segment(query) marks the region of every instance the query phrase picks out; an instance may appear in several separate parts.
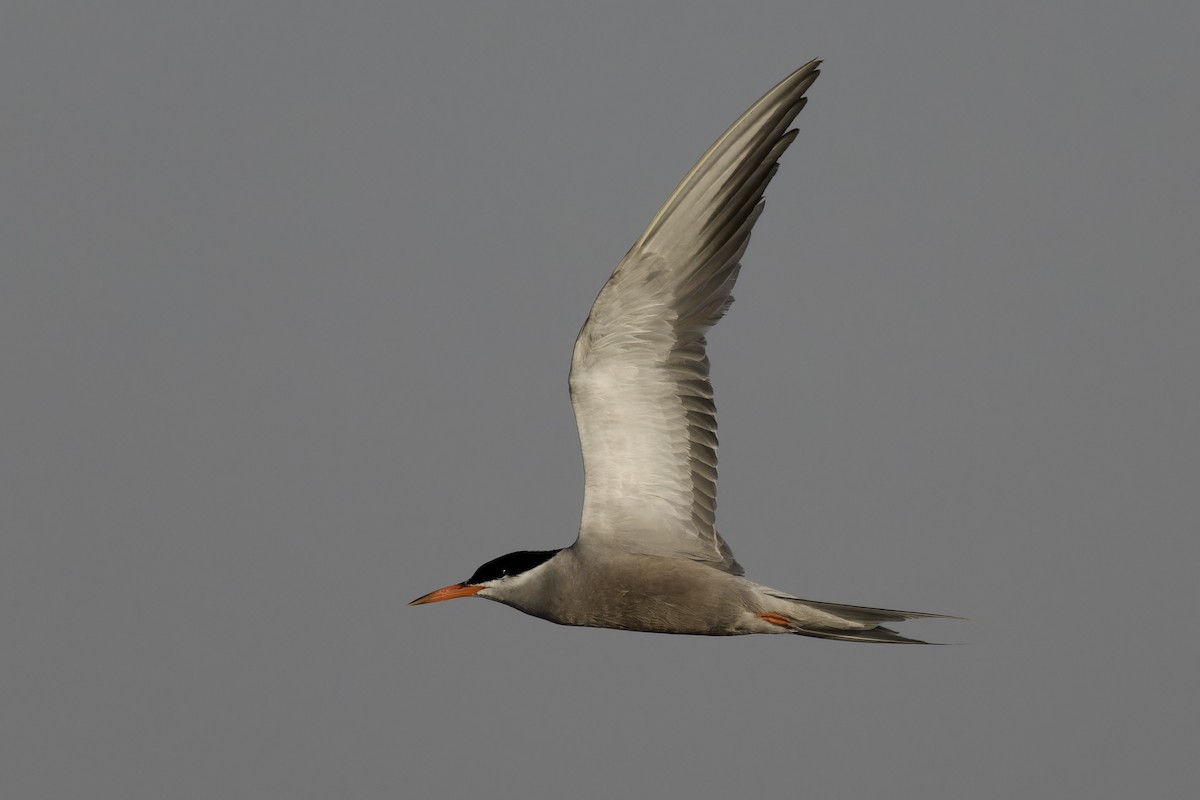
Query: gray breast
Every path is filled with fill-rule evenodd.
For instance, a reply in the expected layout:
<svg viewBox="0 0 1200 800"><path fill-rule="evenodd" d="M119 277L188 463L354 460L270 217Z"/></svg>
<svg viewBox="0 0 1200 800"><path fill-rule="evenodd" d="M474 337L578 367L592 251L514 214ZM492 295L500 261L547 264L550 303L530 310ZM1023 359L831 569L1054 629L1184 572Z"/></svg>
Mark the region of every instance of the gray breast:
<svg viewBox="0 0 1200 800"><path fill-rule="evenodd" d="M747 632L738 629L750 607L746 579L686 559L646 556L615 551L591 549L580 551L569 549L549 570L542 594L520 610L561 624L642 631L716 635L731 635Z"/></svg>

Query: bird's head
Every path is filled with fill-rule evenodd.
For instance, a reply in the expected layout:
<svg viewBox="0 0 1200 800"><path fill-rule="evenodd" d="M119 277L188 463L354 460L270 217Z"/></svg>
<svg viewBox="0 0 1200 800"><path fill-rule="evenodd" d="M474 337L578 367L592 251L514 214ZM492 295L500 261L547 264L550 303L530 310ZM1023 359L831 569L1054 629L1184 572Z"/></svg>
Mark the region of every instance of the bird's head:
<svg viewBox="0 0 1200 800"><path fill-rule="evenodd" d="M496 558L480 566L468 580L442 588L411 601L409 605L419 605L475 595L503 602L508 591L532 578L531 571L545 563L560 550L544 551L519 551Z"/></svg>

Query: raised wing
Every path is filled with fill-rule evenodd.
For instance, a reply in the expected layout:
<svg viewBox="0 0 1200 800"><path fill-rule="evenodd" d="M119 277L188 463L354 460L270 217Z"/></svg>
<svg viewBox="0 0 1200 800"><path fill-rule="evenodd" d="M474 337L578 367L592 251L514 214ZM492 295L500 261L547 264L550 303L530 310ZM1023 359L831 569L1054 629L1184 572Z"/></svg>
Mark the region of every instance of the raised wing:
<svg viewBox="0 0 1200 800"><path fill-rule="evenodd" d="M736 574L743 572L715 527L717 446L715 413L704 334L726 312L754 222L763 209L763 192L778 168L777 160L797 134L788 127L806 103L804 93L819 75L817 60L792 73L754 104L712 145L682 181L603 287L575 344L569 381L585 466L585 496L578 546L614 546L630 552L690 558Z"/></svg>

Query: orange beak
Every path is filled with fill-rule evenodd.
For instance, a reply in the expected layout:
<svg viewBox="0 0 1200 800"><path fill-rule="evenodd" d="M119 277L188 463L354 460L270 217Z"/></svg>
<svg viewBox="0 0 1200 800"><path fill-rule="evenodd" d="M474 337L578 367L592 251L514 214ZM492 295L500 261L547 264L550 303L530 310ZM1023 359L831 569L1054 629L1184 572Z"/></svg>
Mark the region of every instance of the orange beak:
<svg viewBox="0 0 1200 800"><path fill-rule="evenodd" d="M442 588L427 594L409 603L409 605L418 605L437 602L475 595L485 587L482 586L460 583Z"/></svg>

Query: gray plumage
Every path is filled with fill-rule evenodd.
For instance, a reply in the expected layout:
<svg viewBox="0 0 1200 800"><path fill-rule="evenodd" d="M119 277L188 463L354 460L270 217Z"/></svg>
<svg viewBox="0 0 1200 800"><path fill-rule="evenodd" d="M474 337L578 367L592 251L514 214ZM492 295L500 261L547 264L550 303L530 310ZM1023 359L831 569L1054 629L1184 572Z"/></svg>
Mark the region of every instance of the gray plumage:
<svg viewBox="0 0 1200 800"><path fill-rule="evenodd" d="M727 312L754 224L764 209L763 193L778 169L778 160L798 135L790 126L807 101L804 94L820 74L815 60L788 76L746 111L706 152L680 183L602 288L578 336L572 356L570 386L585 468L585 494L579 536L571 547L547 553L515 553L483 566L473 579L418 598L417 604L476 594L556 623L654 632L717 635L784 633L863 642L912 642L881 623L942 615L887 610L803 600L748 580L716 527L717 428L704 334Z"/></svg>

